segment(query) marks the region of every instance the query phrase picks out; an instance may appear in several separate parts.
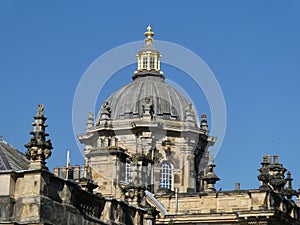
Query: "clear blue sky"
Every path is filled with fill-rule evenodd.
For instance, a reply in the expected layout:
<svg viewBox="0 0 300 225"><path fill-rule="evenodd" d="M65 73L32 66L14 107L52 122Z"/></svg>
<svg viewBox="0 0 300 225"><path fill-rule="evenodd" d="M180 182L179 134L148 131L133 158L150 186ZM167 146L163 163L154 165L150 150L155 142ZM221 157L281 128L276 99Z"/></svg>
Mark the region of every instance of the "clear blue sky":
<svg viewBox="0 0 300 225"><path fill-rule="evenodd" d="M227 107L227 129L223 145L216 159L216 171L221 180L217 186L226 189L232 189L235 182L241 182L241 188L257 188L259 183L256 177L263 154L279 154L279 160L293 173L295 188L300 188L299 145L300 107L299 103L300 91L300 2L296 0L286 1L265 0L241 1L207 1L53 1L10 1L1 0L0 5L0 74L1 78L0 87L1 100L0 115L0 133L4 136L5 140L24 152L23 145L29 141L32 121L38 103L44 103L49 126L47 130L54 145L53 155L48 161L49 168L65 165L66 150L70 147L72 164L81 164L83 160L75 142L72 129L72 102L77 85L84 72L93 61L107 51L122 44L143 39L143 33L148 24L152 24L157 39L177 43L190 49L201 57L209 66L217 78L223 91ZM130 81L134 67L130 67L117 74L111 82L107 84L99 103L122 85ZM162 68L168 78L181 82L180 72L166 66ZM199 102L196 98L198 113L209 111L207 104L199 92ZM193 86L189 91L193 92Z"/></svg>

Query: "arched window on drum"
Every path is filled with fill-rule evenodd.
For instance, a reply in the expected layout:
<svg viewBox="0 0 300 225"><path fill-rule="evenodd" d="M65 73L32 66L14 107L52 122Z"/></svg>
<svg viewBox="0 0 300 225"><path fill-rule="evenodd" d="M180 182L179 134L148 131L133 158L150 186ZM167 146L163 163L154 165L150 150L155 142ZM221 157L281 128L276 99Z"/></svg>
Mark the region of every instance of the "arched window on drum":
<svg viewBox="0 0 300 225"><path fill-rule="evenodd" d="M163 162L161 165L160 172L160 188L166 188L172 190L173 190L173 167L171 163L167 162Z"/></svg>

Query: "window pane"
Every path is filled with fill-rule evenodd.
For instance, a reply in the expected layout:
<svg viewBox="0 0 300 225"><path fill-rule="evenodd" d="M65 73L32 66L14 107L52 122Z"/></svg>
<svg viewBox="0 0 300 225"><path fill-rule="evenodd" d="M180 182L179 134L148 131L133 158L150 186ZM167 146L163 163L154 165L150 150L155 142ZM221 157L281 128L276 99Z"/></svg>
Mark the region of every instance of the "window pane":
<svg viewBox="0 0 300 225"><path fill-rule="evenodd" d="M154 57L150 57L150 69L155 69L155 58Z"/></svg>
<svg viewBox="0 0 300 225"><path fill-rule="evenodd" d="M132 172L131 166L129 161L126 161L125 168L125 182L130 182L131 178Z"/></svg>
<svg viewBox="0 0 300 225"><path fill-rule="evenodd" d="M168 163L163 163L161 167L160 174L160 188L163 188L172 189L172 177L173 179L172 169L171 165Z"/></svg>
<svg viewBox="0 0 300 225"><path fill-rule="evenodd" d="M147 69L147 57L143 57L143 65L142 69Z"/></svg>

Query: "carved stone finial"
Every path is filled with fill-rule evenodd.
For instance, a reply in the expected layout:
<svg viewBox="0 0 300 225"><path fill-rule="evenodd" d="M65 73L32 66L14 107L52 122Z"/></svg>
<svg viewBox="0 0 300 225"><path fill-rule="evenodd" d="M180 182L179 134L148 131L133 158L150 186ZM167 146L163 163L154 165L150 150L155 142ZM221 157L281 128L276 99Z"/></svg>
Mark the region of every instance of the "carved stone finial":
<svg viewBox="0 0 300 225"><path fill-rule="evenodd" d="M206 182L207 186L205 190L205 191L209 192L213 192L216 191L214 186L216 182L220 180L220 178L215 174L214 169L217 166L214 164L214 160L212 156L210 156L210 161L207 167L207 171L206 174L203 179Z"/></svg>
<svg viewBox="0 0 300 225"><path fill-rule="evenodd" d="M87 123L87 128L89 128L94 126L94 113L93 112L89 112Z"/></svg>
<svg viewBox="0 0 300 225"><path fill-rule="evenodd" d="M269 186L268 183L270 180L271 176L270 176L268 167L270 163L269 161L269 157L266 155L263 156L263 161L261 163L262 167L259 169L258 170L260 173L257 177L260 182L261 180L261 184L259 188L259 189L263 191L269 190Z"/></svg>
<svg viewBox="0 0 300 225"><path fill-rule="evenodd" d="M293 199L291 198L297 194L297 191L292 188L292 184L293 178L291 177L291 173L289 170L287 173L287 178L285 179L286 183L286 189L285 187L284 193L287 197L287 199Z"/></svg>
<svg viewBox="0 0 300 225"><path fill-rule="evenodd" d="M208 131L208 127L207 118L206 114L202 114L201 116L201 120L200 127L202 130Z"/></svg>
<svg viewBox="0 0 300 225"><path fill-rule="evenodd" d="M52 145L51 140L45 140L48 135L45 131L45 129L48 125L44 122L48 119L44 116L44 107L41 103L38 106L37 114L34 118L34 122L32 124L34 128L32 132L29 133L33 136L28 143L24 145L28 150L26 152L26 157L30 160L29 169L49 169L44 165L46 164L45 160L49 158L51 155L51 150L53 149Z"/></svg>

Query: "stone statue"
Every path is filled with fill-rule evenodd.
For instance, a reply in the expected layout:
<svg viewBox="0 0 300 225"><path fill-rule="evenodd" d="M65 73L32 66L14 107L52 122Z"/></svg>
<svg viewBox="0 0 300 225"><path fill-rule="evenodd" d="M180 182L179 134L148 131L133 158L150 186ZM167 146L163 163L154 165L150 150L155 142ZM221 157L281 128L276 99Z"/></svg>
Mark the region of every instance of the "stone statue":
<svg viewBox="0 0 300 225"><path fill-rule="evenodd" d="M109 120L111 117L111 110L108 102L106 101L105 101L102 107L101 112L101 120Z"/></svg>
<svg viewBox="0 0 300 225"><path fill-rule="evenodd" d="M149 116L150 114L152 120L154 117L154 108L152 103L152 99L149 97L145 97L144 102L142 105L142 115L145 116Z"/></svg>
<svg viewBox="0 0 300 225"><path fill-rule="evenodd" d="M38 107L37 116L41 117L44 116L44 105L42 104L38 104Z"/></svg>

